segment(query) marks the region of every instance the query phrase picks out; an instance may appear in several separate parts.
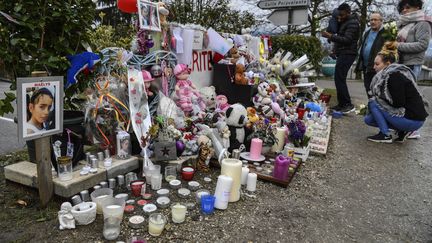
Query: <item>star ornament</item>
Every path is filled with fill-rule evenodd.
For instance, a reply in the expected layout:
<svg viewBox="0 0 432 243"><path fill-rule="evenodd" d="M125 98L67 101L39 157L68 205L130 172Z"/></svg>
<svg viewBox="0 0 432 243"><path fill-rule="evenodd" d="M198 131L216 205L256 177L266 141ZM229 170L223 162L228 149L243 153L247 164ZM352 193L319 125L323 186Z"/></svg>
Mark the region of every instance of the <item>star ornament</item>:
<svg viewBox="0 0 432 243"><path fill-rule="evenodd" d="M169 152L170 150L166 147L165 147L160 151L162 151L162 155L165 156L169 156Z"/></svg>

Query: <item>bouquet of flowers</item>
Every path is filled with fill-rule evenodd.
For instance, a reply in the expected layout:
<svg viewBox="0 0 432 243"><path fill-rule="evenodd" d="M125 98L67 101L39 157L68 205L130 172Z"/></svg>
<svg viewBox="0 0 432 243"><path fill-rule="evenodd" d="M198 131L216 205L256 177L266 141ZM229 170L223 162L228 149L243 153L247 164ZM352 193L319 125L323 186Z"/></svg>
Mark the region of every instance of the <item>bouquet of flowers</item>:
<svg viewBox="0 0 432 243"><path fill-rule="evenodd" d="M267 119L260 120L253 125L253 131L247 138L247 140L250 140L254 138L258 138L262 140L264 146L271 146L277 142L278 140L275 136L276 125L270 123L270 120L266 118Z"/></svg>
<svg viewBox="0 0 432 243"><path fill-rule="evenodd" d="M396 41L397 37L398 30L396 22L392 22L384 24L383 38L387 41Z"/></svg>
<svg viewBox="0 0 432 243"><path fill-rule="evenodd" d="M306 147L308 144L310 140L310 136L306 135L307 128L306 127L302 120L298 120L296 121L291 121L288 123L288 127L289 131L288 140L296 147Z"/></svg>

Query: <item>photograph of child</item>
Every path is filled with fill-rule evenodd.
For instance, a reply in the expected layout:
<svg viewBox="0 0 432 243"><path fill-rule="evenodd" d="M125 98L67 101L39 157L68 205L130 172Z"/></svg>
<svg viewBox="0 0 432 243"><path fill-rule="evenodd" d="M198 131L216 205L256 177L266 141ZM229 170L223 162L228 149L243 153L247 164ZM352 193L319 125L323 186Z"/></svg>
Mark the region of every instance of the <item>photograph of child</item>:
<svg viewBox="0 0 432 243"><path fill-rule="evenodd" d="M120 143L118 147L118 151L117 154L120 159L125 159L129 158L130 154L130 143L129 138L131 137L126 137L122 139L121 138Z"/></svg>
<svg viewBox="0 0 432 243"><path fill-rule="evenodd" d="M154 31L161 31L159 17L158 8L157 4L147 1L139 1L139 10L140 8L139 14L140 26L142 29L146 29Z"/></svg>
<svg viewBox="0 0 432 243"><path fill-rule="evenodd" d="M51 115L54 111L53 109L54 99L54 95L49 89L45 88L27 88L27 115L26 130L28 135L51 129L52 122L53 122L50 118L54 117Z"/></svg>

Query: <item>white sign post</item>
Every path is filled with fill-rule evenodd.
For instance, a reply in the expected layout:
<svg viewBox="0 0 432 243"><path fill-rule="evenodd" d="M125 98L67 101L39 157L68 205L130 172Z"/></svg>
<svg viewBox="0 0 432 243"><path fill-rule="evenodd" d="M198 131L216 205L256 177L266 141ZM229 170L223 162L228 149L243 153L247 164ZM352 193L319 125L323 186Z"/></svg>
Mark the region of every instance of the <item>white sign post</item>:
<svg viewBox="0 0 432 243"><path fill-rule="evenodd" d="M308 16L307 11L308 13L308 8L302 8L304 9L299 9L275 10L270 14L268 18L273 24L278 25L300 25L307 24Z"/></svg>

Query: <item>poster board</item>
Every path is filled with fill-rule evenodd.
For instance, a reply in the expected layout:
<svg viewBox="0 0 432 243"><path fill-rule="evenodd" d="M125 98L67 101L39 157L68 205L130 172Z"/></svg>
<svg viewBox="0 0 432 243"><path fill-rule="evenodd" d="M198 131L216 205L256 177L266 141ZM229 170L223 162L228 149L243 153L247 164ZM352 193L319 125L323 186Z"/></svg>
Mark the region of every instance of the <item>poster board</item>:
<svg viewBox="0 0 432 243"><path fill-rule="evenodd" d="M213 52L208 49L204 50L194 50L192 54L192 62L191 67L192 71L189 78L198 89L201 88L210 86L212 84L213 70L213 66L212 62L213 56Z"/></svg>
<svg viewBox="0 0 432 243"><path fill-rule="evenodd" d="M17 78L17 100L18 122L18 137L20 141L31 140L48 136L55 134L62 133L63 129L63 92L64 78L61 76L55 76L51 77Z"/></svg>

